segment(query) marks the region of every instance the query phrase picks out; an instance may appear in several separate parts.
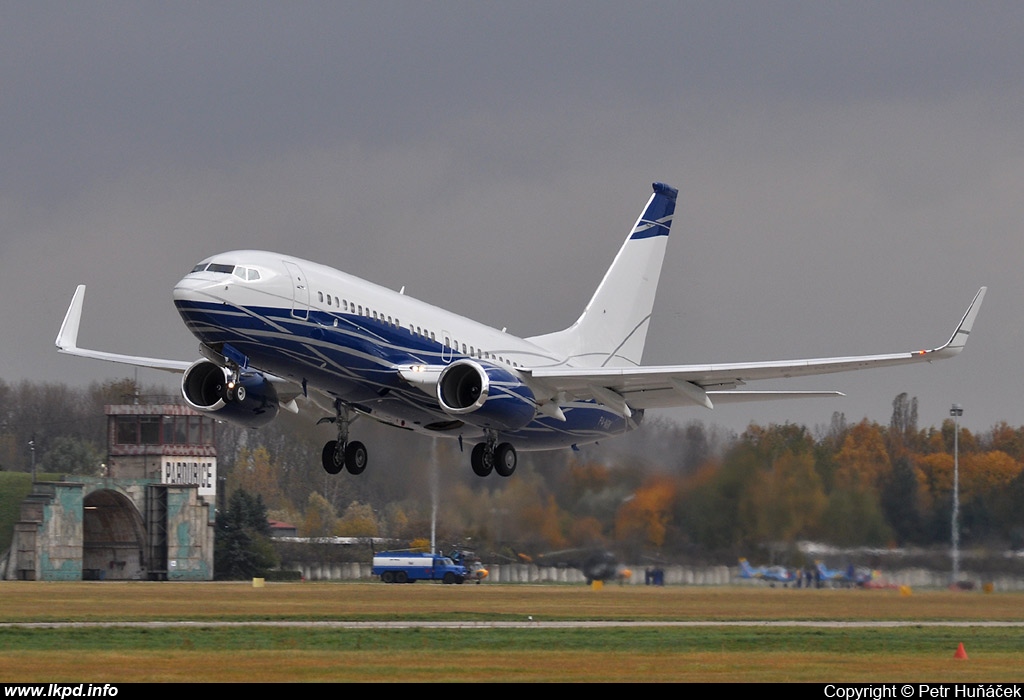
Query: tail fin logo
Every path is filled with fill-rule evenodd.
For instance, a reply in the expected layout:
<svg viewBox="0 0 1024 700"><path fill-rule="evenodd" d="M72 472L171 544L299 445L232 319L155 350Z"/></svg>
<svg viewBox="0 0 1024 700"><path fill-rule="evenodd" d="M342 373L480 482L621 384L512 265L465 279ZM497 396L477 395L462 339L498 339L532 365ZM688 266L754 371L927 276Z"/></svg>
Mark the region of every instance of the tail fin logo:
<svg viewBox="0 0 1024 700"><path fill-rule="evenodd" d="M636 240L662 236L668 236L674 212L678 190L663 183L653 183L654 192L644 212L638 220L628 239Z"/></svg>
<svg viewBox="0 0 1024 700"><path fill-rule="evenodd" d="M639 220L630 237L632 240L643 239L658 236L668 236L672 219L671 215L661 219L652 221L645 219Z"/></svg>

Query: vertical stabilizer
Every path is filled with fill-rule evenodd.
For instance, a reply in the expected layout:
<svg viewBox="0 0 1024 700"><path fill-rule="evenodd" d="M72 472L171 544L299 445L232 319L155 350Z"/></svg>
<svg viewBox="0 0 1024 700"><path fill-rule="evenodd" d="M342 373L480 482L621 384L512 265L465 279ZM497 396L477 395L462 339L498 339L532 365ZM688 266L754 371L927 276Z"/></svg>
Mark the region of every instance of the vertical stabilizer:
<svg viewBox="0 0 1024 700"><path fill-rule="evenodd" d="M664 183L654 183L652 196L579 319L569 329L529 339L533 342L556 352L572 366L640 366L678 192Z"/></svg>

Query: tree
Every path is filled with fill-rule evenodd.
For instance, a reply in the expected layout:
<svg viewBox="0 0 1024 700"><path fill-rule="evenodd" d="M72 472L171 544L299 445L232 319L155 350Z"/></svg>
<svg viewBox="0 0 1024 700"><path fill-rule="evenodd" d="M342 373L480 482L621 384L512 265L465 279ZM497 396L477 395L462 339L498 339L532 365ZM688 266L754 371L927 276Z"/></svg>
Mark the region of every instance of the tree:
<svg viewBox="0 0 1024 700"><path fill-rule="evenodd" d="M675 509L675 519L680 525L685 537L711 550L734 548L743 543L747 528L741 517L740 505L746 490L760 468L759 459L750 446L741 443L727 454L720 465L710 463L684 482L684 487Z"/></svg>
<svg viewBox="0 0 1024 700"><path fill-rule="evenodd" d="M1013 429L1004 421L996 425L992 430L988 439L989 449L1001 451L1008 454L1018 461L1024 461L1024 428Z"/></svg>
<svg viewBox="0 0 1024 700"><path fill-rule="evenodd" d="M615 531L617 540L631 542L638 545L659 549L664 545L669 521L677 493L675 481L669 477L659 476L650 479L629 498L620 508L616 517Z"/></svg>
<svg viewBox="0 0 1024 700"><path fill-rule="evenodd" d="M835 477L835 487L839 488L869 491L877 494L884 476L892 470L881 427L876 424L864 420L853 427L847 434L842 447L836 455L836 461L839 465Z"/></svg>
<svg viewBox="0 0 1024 700"><path fill-rule="evenodd" d="M341 517L337 520L333 529L336 535L347 537L379 537L379 525L375 514L370 506L353 501L345 510Z"/></svg>
<svg viewBox="0 0 1024 700"><path fill-rule="evenodd" d="M999 519L1007 512L1001 507L1003 501L1002 494L1012 489L1022 472L1022 465L1003 451L990 451L965 455L960 464L960 496L963 507L961 524L965 540L982 541L993 539L1006 541L1012 536L1012 528L1007 527L1008 523Z"/></svg>
<svg viewBox="0 0 1024 700"><path fill-rule="evenodd" d="M918 420L918 402L916 397L908 398L908 394L904 392L896 396L893 402L893 410L890 422L890 439L895 452L914 447L917 440L918 432L917 424Z"/></svg>
<svg viewBox="0 0 1024 700"><path fill-rule="evenodd" d="M927 499L923 498L921 492L921 480L915 468L908 457L904 455L896 458L891 471L883 480L880 502L883 514L893 531L897 544L918 543L923 542L925 504Z"/></svg>
<svg viewBox="0 0 1024 700"><path fill-rule="evenodd" d="M877 496L871 492L857 489L838 488L831 493L822 517L822 528L826 541L839 546L854 546L858 545L883 546L889 543L891 532L882 513Z"/></svg>
<svg viewBox="0 0 1024 700"><path fill-rule="evenodd" d="M50 441L49 448L42 456L37 466L40 471L71 474L94 475L99 473L101 464L105 454L89 441L71 436L57 436Z"/></svg>
<svg viewBox="0 0 1024 700"><path fill-rule="evenodd" d="M816 532L821 514L826 504L826 497L816 470L813 456L809 453L797 454L787 451L776 459L770 470L758 471L746 493L742 506L747 513L743 520L751 524L752 530L746 533L748 538L761 542L778 542L791 543L800 538L812 536Z"/></svg>
<svg viewBox="0 0 1024 700"><path fill-rule="evenodd" d="M242 448L239 452L233 469L228 479L228 487L234 489L241 489L251 494L259 495L270 510L284 510L289 508L290 504L281 489L278 480L278 469L266 447L260 446L255 448Z"/></svg>
<svg viewBox="0 0 1024 700"><path fill-rule="evenodd" d="M264 576L266 572L278 566L280 562L270 540L270 529L263 500L258 495L254 496L239 488L230 496L227 510L217 516L215 536L215 578L222 580L241 580Z"/></svg>
<svg viewBox="0 0 1024 700"><path fill-rule="evenodd" d="M323 495L314 491L309 494L304 518L299 531L303 537L324 537L333 535L336 521L336 514L333 506Z"/></svg>

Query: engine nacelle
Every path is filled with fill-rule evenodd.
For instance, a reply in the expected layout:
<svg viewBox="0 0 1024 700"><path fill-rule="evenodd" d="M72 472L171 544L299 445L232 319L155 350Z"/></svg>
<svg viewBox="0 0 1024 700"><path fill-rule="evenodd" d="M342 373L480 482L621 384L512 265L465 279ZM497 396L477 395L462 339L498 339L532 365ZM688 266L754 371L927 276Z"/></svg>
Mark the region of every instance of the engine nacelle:
<svg viewBox="0 0 1024 700"><path fill-rule="evenodd" d="M500 366L483 365L467 358L449 364L439 375L437 386L437 398L441 407L446 413L479 427L504 430L517 430L529 424L537 414L534 394L521 380L518 375Z"/></svg>
<svg viewBox="0 0 1024 700"><path fill-rule="evenodd" d="M275 418L279 410L278 396L273 384L262 374L252 371L242 371L237 382L230 387L231 371L207 360L199 360L191 365L185 372L182 379L182 395L189 406L198 411L209 414L213 414L216 418L246 427L256 428L265 425Z"/></svg>

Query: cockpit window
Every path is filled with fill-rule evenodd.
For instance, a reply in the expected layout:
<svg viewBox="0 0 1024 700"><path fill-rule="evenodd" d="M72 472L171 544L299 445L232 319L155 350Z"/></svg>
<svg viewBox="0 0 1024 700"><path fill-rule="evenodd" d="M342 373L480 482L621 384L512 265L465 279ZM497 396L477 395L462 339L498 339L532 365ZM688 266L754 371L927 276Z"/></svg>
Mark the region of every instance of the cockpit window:
<svg viewBox="0 0 1024 700"><path fill-rule="evenodd" d="M190 274L204 271L227 274L232 274L243 280L252 281L261 279L260 273L257 269L241 266L217 263L204 263L197 264L190 272Z"/></svg>

